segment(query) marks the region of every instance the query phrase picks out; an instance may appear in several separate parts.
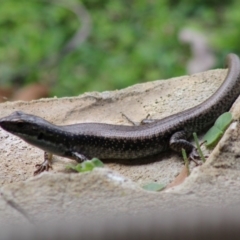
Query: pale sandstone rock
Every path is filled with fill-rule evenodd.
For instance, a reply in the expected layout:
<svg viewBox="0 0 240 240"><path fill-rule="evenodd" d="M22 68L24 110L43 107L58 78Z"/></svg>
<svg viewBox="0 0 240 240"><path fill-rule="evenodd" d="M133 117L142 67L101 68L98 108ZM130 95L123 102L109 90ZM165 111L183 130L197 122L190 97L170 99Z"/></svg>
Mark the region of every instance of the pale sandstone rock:
<svg viewBox="0 0 240 240"><path fill-rule="evenodd" d="M98 217L117 216L121 214L134 215L148 213L152 211L161 215L162 209L173 211L177 209L187 209L206 206L211 207L225 207L238 205L239 199L240 180L239 165L238 161L240 153L238 131L239 133L239 125L236 121L230 127L205 164L194 169L191 174L182 185L157 193L144 191L139 187L145 183L155 181L166 184L172 181L183 165L181 157L173 153L164 154L159 157L159 161L149 164L133 166L126 166L115 163L106 164L106 168L97 169L90 173L80 174L66 172L65 167L66 163L75 162L55 156L54 170L32 178L35 164L41 162L43 157L42 151L25 143L12 135L1 130L0 135L1 144L0 148L2 169L1 174L1 182L3 186L1 190L0 202L1 216L6 216L10 219L15 217L22 218L28 223L53 221L60 218L73 219L87 217L93 218ZM120 91L97 93L88 93L76 98L47 99L29 102L17 102L0 104L0 118L16 110L20 110L43 117L57 124L67 124L90 121L123 124L128 124L121 114L123 112L135 121L139 121L150 112L152 118L160 118L196 105L211 95L220 85L226 74L226 70L215 70L190 76L175 78L168 81L158 81L136 85ZM235 119L239 119L238 103L236 103L233 112Z"/></svg>

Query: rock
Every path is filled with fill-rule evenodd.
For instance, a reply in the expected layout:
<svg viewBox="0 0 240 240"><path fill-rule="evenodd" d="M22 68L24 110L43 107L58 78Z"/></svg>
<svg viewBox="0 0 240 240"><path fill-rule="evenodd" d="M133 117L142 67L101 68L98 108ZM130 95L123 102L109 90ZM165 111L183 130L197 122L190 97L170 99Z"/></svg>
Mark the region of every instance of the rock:
<svg viewBox="0 0 240 240"><path fill-rule="evenodd" d="M31 146L9 133L0 130L1 175L1 181L0 214L2 219L18 219L22 224L30 225L34 223L45 224L62 221L81 222L85 219L106 219L124 215L127 222L130 216L138 221L137 216L141 215L141 219L151 218L151 214L161 217L163 211L172 212L185 211L185 209L192 209L206 207L221 209L228 206L237 206L239 201L240 176L239 169L239 125L237 121L232 123L222 139L207 160L202 166L194 168L190 176L180 185L158 193L145 191L140 187L147 182L171 183L183 166L182 158L174 153L168 153L160 155L154 162L146 164L124 165L117 163L106 163L105 168L82 174L68 172L65 168L66 164L74 161L54 156L53 170L48 173L43 173L36 177L32 177L35 164L43 161L43 154L41 150ZM158 81L140 84L118 91L98 93L87 93L78 97L45 99L29 102L17 102L0 104L0 117L5 116L16 110L38 115L52 122L60 125L84 122L103 122L119 124L129 124L126 119L121 116L122 112L135 121L139 121L150 114L152 118L161 118L199 104L213 93L220 85L226 74L226 70L214 70L206 72L172 79L166 81ZM234 118L239 119L239 102L236 102L232 109ZM140 224L139 229L143 228Z"/></svg>

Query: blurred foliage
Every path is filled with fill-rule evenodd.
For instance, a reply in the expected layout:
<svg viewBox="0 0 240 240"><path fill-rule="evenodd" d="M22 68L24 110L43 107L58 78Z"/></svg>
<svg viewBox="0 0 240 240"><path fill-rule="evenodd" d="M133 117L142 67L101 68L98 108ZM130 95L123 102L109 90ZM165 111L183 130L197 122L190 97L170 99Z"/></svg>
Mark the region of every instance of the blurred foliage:
<svg viewBox="0 0 240 240"><path fill-rule="evenodd" d="M59 54L81 25L75 13L66 7L59 5L59 1L27 0L0 0L1 4L0 13L0 85L23 85L32 82L41 82L49 84L53 95L62 96L77 95L86 91L99 91L124 88L135 83L177 76L185 74L186 61L190 58L190 52L188 46L184 46L178 39L178 33L184 27L189 27L197 29L208 36L212 48L219 58L219 63L222 63L222 58L229 52L240 53L240 47L238 43L240 32L238 28L240 20L239 10L240 6L240 1L196 1L184 0L180 1L166 0L155 1L151 0L124 0L120 1L116 0L65 0L63 5L76 6L82 4L87 10L91 18L91 27L89 37L73 51L64 55Z"/></svg>

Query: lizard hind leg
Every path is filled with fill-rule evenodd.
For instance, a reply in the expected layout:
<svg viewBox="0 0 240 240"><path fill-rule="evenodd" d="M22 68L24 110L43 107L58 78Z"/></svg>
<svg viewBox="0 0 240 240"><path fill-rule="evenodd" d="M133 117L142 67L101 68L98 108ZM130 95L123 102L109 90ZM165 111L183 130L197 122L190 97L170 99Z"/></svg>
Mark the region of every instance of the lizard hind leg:
<svg viewBox="0 0 240 240"><path fill-rule="evenodd" d="M169 143L171 149L179 153L181 153L182 149L183 149L187 152L189 159L194 161L195 163L195 160L200 158L199 155L199 154L196 148L193 144L186 140L187 136L186 132L184 131L179 131L175 133L171 136Z"/></svg>

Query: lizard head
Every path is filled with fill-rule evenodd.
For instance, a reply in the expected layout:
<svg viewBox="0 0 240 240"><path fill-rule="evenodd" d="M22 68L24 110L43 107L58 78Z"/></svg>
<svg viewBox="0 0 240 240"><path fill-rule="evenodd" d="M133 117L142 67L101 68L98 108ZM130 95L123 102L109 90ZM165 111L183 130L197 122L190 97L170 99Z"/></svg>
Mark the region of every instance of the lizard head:
<svg viewBox="0 0 240 240"><path fill-rule="evenodd" d="M54 125L51 123L37 116L25 113L20 111L16 111L9 115L0 119L0 127L5 130L9 132L22 138L24 138L24 136L28 137L33 136L38 136L38 134L44 131L46 131Z"/></svg>
<svg viewBox="0 0 240 240"><path fill-rule="evenodd" d="M0 127L9 132L16 135L25 133L30 134L30 132L34 131L34 132L38 131L40 126L43 127L51 126L52 124L41 118L33 115L27 114L23 112L19 111L14 112L8 116L4 117L0 119Z"/></svg>
<svg viewBox="0 0 240 240"><path fill-rule="evenodd" d="M22 112L20 111L16 111L14 112L8 116L4 117L0 119L0 127L6 131L10 132L10 133L15 135L30 143L34 144L34 142L39 142L45 138L45 136L48 136L48 138L52 138L57 132L62 131L57 127L59 126L54 125L40 117Z"/></svg>
<svg viewBox="0 0 240 240"><path fill-rule="evenodd" d="M8 132L17 136L21 138L25 141L44 150L52 150L49 152L57 152L59 155L59 151L56 147L61 141L63 137L58 135L62 133L62 131L58 126L54 125L40 117L33 115L24 113L20 111L16 111L9 115L0 119L0 127Z"/></svg>

